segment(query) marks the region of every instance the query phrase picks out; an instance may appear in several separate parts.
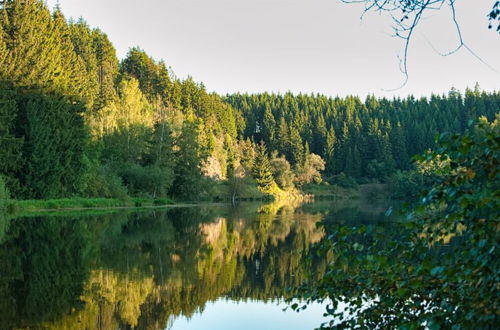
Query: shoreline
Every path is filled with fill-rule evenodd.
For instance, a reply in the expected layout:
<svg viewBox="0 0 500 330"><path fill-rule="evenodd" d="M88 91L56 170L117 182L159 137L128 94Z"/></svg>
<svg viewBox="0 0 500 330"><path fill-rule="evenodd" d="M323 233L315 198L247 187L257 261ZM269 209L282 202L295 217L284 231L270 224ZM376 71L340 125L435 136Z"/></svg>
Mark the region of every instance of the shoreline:
<svg viewBox="0 0 500 330"><path fill-rule="evenodd" d="M39 200L10 200L12 207L8 213L17 214L25 214L59 212L84 211L129 210L140 209L158 209L188 207L233 205L230 199L225 200L216 197L211 201L181 201L177 202L167 198L160 198L156 199L133 197L126 199L102 198L92 198L74 197L70 198ZM287 200L315 201L315 199L322 200L351 200L364 199L371 194L366 192L366 185L348 189L331 186L327 187L318 185L307 186L300 192L296 191L284 193L280 196L274 196L274 201ZM240 197L237 202L268 202L273 201L268 198ZM375 195L386 195L381 190L377 189Z"/></svg>

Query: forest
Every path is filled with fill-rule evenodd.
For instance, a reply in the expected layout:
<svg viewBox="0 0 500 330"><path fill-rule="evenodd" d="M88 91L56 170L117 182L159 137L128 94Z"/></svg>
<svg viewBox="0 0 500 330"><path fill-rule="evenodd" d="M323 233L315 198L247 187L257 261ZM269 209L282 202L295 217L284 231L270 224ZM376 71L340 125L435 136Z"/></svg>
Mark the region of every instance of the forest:
<svg viewBox="0 0 500 330"><path fill-rule="evenodd" d="M14 199L43 199L73 197L125 198L133 196L179 200L210 200L217 192L213 190L222 186L224 196L243 196L250 192L278 196L286 191L298 191L308 183L340 184L344 182L365 183L389 183L407 176L414 168L411 157L435 146L435 137L443 132L463 133L472 121L484 116L492 122L499 108L500 92L484 92L477 85L463 93L452 88L447 95L387 99L370 96L363 100L356 96L338 97L307 94L247 94L219 95L208 92L204 85L190 78L179 79L165 61L154 59L139 47L132 47L123 59L118 59L115 48L104 32L89 26L83 19L67 20L58 6L53 11L41 0L14 1L7 0L0 3L0 187Z"/></svg>

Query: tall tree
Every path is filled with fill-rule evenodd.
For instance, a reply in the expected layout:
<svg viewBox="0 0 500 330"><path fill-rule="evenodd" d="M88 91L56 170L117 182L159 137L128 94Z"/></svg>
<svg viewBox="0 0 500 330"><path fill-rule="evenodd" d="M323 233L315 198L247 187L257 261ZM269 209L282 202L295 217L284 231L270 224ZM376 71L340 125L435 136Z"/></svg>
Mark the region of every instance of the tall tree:
<svg viewBox="0 0 500 330"><path fill-rule="evenodd" d="M267 153L267 149L264 143L261 143L257 145L255 158L254 159L252 170L252 174L257 182L259 188L265 193L270 193L272 190L275 183L273 177L272 170Z"/></svg>

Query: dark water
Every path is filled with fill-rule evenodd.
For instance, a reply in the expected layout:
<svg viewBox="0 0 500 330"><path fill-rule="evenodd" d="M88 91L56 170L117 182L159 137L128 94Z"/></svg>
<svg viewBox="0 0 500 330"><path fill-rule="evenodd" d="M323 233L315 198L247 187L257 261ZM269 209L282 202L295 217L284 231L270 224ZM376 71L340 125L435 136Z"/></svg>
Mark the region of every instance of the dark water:
<svg viewBox="0 0 500 330"><path fill-rule="evenodd" d="M0 328L101 329L311 329L321 325L324 306L315 305L300 313L282 310L286 305L282 298L289 295L289 288L297 287L308 273L319 274L325 269L327 260L312 257L312 263L307 263L308 255L314 255L314 244L322 240L327 231L318 224L331 222L382 221L386 207L365 204L343 205L322 202L297 206L244 204L236 208L220 206L177 208L149 211L100 214L68 214L10 219L0 218Z"/></svg>

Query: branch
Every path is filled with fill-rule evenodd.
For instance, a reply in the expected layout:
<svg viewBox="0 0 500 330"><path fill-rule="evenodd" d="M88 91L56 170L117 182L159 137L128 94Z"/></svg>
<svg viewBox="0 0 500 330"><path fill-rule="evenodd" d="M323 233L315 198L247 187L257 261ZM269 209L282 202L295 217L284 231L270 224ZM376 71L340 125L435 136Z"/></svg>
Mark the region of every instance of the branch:
<svg viewBox="0 0 500 330"><path fill-rule="evenodd" d="M429 44L436 52L442 56L448 56L453 54L464 48L479 61L493 71L498 73L498 71L486 62L467 45L464 41L458 20L456 15L455 4L455 0L339 0L345 4L361 3L365 3L365 8L360 18L361 20L367 12L371 11L388 13L393 21L393 36L404 40L403 58L398 56L400 63L400 70L404 76L404 81L399 87L392 89L384 89L384 91L394 91L403 88L409 80L408 61L409 48L415 29L422 18L424 13L430 10L441 10L446 3L450 7L452 15L452 19L459 41L457 47L450 51L443 53L437 51L431 43L426 39ZM491 21L500 20L500 1L496 1L491 12L488 16L490 21L490 29L491 27ZM500 32L500 22L496 31Z"/></svg>

